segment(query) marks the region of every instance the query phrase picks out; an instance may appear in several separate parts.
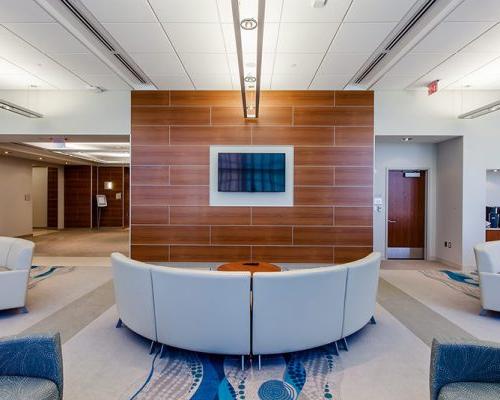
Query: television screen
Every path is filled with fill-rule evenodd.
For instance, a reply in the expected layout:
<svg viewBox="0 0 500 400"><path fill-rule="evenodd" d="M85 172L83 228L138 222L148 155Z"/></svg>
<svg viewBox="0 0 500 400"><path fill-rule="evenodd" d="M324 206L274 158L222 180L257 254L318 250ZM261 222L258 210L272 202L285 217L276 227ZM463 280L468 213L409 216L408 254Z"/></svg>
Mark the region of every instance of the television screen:
<svg viewBox="0 0 500 400"><path fill-rule="evenodd" d="M218 192L285 192L285 153L218 153Z"/></svg>

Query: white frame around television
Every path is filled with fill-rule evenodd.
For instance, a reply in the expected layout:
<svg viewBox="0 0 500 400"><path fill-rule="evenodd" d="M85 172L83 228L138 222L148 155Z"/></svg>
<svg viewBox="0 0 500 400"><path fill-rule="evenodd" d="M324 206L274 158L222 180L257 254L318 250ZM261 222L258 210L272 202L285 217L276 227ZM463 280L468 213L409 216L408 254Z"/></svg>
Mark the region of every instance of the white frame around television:
<svg viewBox="0 0 500 400"><path fill-rule="evenodd" d="M257 146L251 145L241 146L218 145L216 146L210 146L210 165L209 202L210 206L257 206L274 207L293 206L294 194L294 146ZM260 192L256 193L250 192L218 192L218 154L222 152L239 153L285 153L285 192Z"/></svg>

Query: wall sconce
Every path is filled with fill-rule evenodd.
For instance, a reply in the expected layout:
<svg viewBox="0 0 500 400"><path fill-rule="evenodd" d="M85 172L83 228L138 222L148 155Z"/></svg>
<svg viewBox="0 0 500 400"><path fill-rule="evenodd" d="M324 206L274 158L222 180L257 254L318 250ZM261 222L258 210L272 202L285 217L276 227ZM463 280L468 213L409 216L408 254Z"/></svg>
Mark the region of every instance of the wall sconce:
<svg viewBox="0 0 500 400"><path fill-rule="evenodd" d="M104 184L104 189L107 190L112 190L113 188L113 182L111 181L105 181Z"/></svg>

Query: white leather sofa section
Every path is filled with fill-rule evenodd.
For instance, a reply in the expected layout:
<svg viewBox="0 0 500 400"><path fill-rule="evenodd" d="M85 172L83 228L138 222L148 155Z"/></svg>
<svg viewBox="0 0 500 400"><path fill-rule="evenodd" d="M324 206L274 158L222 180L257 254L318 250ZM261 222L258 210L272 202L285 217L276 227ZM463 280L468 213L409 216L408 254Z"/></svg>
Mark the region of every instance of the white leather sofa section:
<svg viewBox="0 0 500 400"><path fill-rule="evenodd" d="M500 241L492 241L476 245L474 249L477 267L478 268L481 294L481 302L483 310L487 310L500 311Z"/></svg>
<svg viewBox="0 0 500 400"><path fill-rule="evenodd" d="M342 337L346 337L359 330L367 324L374 315L376 304L376 299L378 288L380 263L381 255L378 253L371 253L370 255L362 259L344 265L347 270L347 278Z"/></svg>
<svg viewBox="0 0 500 400"><path fill-rule="evenodd" d="M251 275L248 271L242 273L195 270L152 266L152 275L158 342L184 349L209 353L243 355L250 354L250 289Z"/></svg>
<svg viewBox="0 0 500 400"><path fill-rule="evenodd" d="M30 270L32 265L33 252L35 244L30 241L18 238L0 237L0 265L5 271L0 272L0 309L6 309L24 307L26 300L27 288Z"/></svg>
<svg viewBox="0 0 500 400"><path fill-rule="evenodd" d="M254 273L253 278L253 354L260 355L283 353L303 350L327 344L341 339L347 274L347 270L344 266L332 267L276 273Z"/></svg>
<svg viewBox="0 0 500 400"><path fill-rule="evenodd" d="M153 297L151 270L151 266L148 264L132 260L119 253L113 253L111 256L115 298L120 318L125 325L135 332L153 341L157 341L156 326Z"/></svg>

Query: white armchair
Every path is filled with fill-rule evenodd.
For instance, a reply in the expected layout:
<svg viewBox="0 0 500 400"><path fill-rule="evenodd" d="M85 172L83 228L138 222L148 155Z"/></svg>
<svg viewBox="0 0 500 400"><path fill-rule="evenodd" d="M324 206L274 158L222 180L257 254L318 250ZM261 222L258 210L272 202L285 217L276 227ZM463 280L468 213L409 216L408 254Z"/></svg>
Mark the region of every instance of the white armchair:
<svg viewBox="0 0 500 400"><path fill-rule="evenodd" d="M0 237L0 310L18 308L22 308L24 312L28 312L25 306L29 274L31 267L34 247L34 243L30 241L22 239L6 237Z"/></svg>
<svg viewBox="0 0 500 400"><path fill-rule="evenodd" d="M492 241L490 242L482 243L475 246L474 249L479 276L481 294L482 316L487 310L500 311L500 241Z"/></svg>

